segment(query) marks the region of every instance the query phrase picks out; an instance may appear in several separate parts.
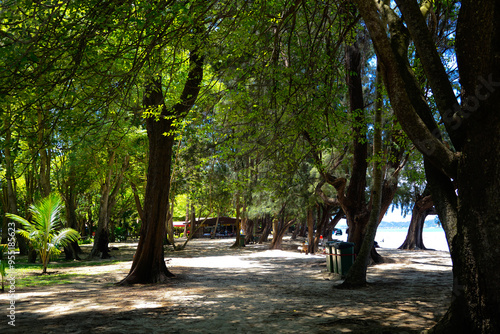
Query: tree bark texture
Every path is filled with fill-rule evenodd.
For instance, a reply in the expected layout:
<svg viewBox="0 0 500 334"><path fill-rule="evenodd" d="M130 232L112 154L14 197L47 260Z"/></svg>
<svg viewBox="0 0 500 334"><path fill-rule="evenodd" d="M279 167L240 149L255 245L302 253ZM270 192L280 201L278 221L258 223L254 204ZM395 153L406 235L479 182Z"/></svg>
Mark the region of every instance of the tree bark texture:
<svg viewBox="0 0 500 334"><path fill-rule="evenodd" d="M183 119L194 105L198 95L203 76L203 57L198 54L197 50L190 52L190 68L187 79L180 97L180 102L176 104L170 109L166 108L160 78L153 79L146 89L143 103L145 108L160 111L158 119L149 116L146 120L149 146L149 154L146 190L143 211L144 219L141 226L140 239L130 272L120 283L124 284L145 283L162 283L175 276L167 269L164 258L163 241L165 234L165 223L169 199L172 152L174 137L171 133L173 121Z"/></svg>
<svg viewBox="0 0 500 334"><path fill-rule="evenodd" d="M376 158L373 162L373 183L371 187L371 208L369 218L365 230L362 243L356 258L353 264L348 272L344 281L340 287L345 288L354 288L361 287L366 285L366 276L367 268L373 247L376 231L380 221L380 216L382 201L382 193L383 175L380 161ZM382 106L380 102L376 104L374 122L373 149L373 157L379 157L382 153ZM378 79L376 84L379 85ZM377 90L381 89L379 86Z"/></svg>
<svg viewBox="0 0 500 334"><path fill-rule="evenodd" d="M456 51L461 89L460 105L453 101L448 87L450 83L443 80L442 70L427 70L438 63L432 56L420 58L432 89L441 117L453 145L451 149L442 140L443 136L426 121L431 115L429 107L422 104L426 97L420 92L420 101L415 98L414 83L404 60L392 49L394 40L388 38L382 14L391 10L376 0L367 1L355 0L372 38L378 58L383 62L384 78L392 106L403 128L415 145L424 155L426 174L437 211L446 233L452 259L454 279L451 304L446 316L429 332L438 333L500 333L500 264L500 254L497 250L500 243L500 116L500 95L498 91L500 87L500 1L462 1L458 16L456 34ZM398 4L410 34L420 55L436 47L427 45L429 31L422 26L421 12L416 1L398 0Z"/></svg>

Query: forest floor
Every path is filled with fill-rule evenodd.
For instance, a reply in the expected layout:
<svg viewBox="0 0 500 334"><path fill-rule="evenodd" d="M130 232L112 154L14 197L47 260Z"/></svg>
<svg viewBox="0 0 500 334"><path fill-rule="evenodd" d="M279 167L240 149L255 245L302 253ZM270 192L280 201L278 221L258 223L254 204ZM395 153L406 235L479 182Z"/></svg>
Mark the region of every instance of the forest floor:
<svg viewBox="0 0 500 334"><path fill-rule="evenodd" d="M15 333L417 333L432 326L445 312L450 300L452 283L451 262L448 252L438 251L404 251L392 249L379 249L379 253L388 259L388 263L372 266L368 270L368 287L357 290L334 289L341 282L339 275L327 273L325 255L305 255L296 251L300 241L285 240L284 250L268 250L268 245L248 245L241 249L230 249L235 240L198 239L190 241L184 251L166 253L168 268L178 276L166 284L150 285L118 286L114 284L124 278L129 271L136 243L112 243L114 261L104 260L96 265L47 269L52 275L65 278L58 284L27 286L16 289L15 315L15 328L7 325L8 293L0 294L1 314L0 333ZM34 272L20 273L15 280L22 281L23 277L40 275Z"/></svg>

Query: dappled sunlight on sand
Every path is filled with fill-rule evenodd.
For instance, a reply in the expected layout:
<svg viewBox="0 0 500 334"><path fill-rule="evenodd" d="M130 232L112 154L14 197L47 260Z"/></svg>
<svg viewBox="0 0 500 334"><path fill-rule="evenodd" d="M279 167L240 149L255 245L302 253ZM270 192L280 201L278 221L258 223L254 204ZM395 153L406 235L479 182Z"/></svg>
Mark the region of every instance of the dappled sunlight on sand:
<svg viewBox="0 0 500 334"><path fill-rule="evenodd" d="M130 268L130 262L92 267L69 268L64 270L86 273L75 278L75 283L43 288L28 288L19 292L17 304L19 324L16 333L31 332L31 324L36 323L40 333L60 332L83 333L89 332L110 333L234 333L337 333L398 332L415 333L433 325L446 310L451 290L451 262L446 252L426 251L404 251L380 249L380 253L392 261L368 268L368 287L353 291L333 289L340 282L338 275L326 273L325 255L307 255L294 251L268 250L266 245L250 245L241 249L230 249L235 240L192 240L184 251L166 251L166 258L169 269L178 276L167 284L153 285L116 286L112 284L125 276ZM120 249L114 252L130 259L131 253L127 245L115 244Z"/></svg>

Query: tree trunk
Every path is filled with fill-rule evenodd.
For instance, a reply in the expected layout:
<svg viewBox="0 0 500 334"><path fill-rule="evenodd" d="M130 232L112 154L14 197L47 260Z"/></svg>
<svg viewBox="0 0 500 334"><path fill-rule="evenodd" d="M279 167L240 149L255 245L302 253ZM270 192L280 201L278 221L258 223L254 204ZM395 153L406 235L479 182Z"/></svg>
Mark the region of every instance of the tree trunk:
<svg viewBox="0 0 500 334"><path fill-rule="evenodd" d="M423 196L419 195L416 200L414 206L412 210L412 216L410 224L406 238L402 245L397 249L402 249L413 250L418 249L423 250L427 249L423 242L423 238L422 234L425 221L426 217L430 214L435 214L434 205L431 195Z"/></svg>
<svg viewBox="0 0 500 334"><path fill-rule="evenodd" d="M318 222L316 228L317 233L316 233L314 241L314 249L316 252L319 248L319 244L321 240L321 237L323 237L323 242L327 241L326 240L326 235L325 233L327 229L328 222L331 216L330 209L329 205L324 204L322 205L317 205L318 215Z"/></svg>
<svg viewBox="0 0 500 334"><path fill-rule="evenodd" d="M283 238L286 233L290 227L291 226L295 223L295 219L291 220L290 221L286 223L277 219L275 221L274 233L273 234L273 239L269 248L270 249L282 249L282 246Z"/></svg>
<svg viewBox="0 0 500 334"><path fill-rule="evenodd" d="M166 228L167 234L166 236L169 243L174 246L174 250L175 248L174 230L173 221L173 214L175 206L175 205L174 201L171 201L170 209L169 210L167 215L166 224Z"/></svg>
<svg viewBox="0 0 500 334"><path fill-rule="evenodd" d="M174 142L174 137L171 133L173 121L183 119L195 103L199 92L203 76L203 59L196 50L191 52L189 62L191 67L179 102L170 110L166 108L162 88L161 80L157 78L146 87L144 99L144 105L146 109L161 110L160 118L148 117L146 121L149 145L149 153L146 191L144 203L144 219L142 223L139 242L130 272L120 283L124 284L145 283L158 283L165 282L171 277L175 276L167 268L164 260L163 239L165 232L165 222L169 199L172 150Z"/></svg>
<svg viewBox="0 0 500 334"><path fill-rule="evenodd" d="M430 55L432 59L420 58L449 138L453 145L453 150L443 141L439 129L426 121L434 116L422 94L409 79L412 73L393 47L387 35L386 27L380 16L380 2L355 0L370 33L378 57L383 59L386 85L392 105L403 128L417 148L423 153L427 177L435 206L446 233L452 259L454 279L451 304L446 316L429 332L438 333L500 333L500 266L500 253L496 250L500 242L500 176L500 113L500 95L498 89L500 82L500 1L462 1L456 25L456 54L461 86L460 105L454 95L453 90L436 50L417 2L397 0L398 6L404 16L404 27L409 30L419 55Z"/></svg>
<svg viewBox="0 0 500 334"><path fill-rule="evenodd" d="M165 234L165 223L169 202L171 157L174 140L172 135L167 136L163 135L171 131L171 120L161 118L157 120L150 116L146 121L149 144L148 175L143 209L144 219L141 226L139 243L135 254L130 272L121 282L121 284L150 283L162 283L175 276L167 269L164 259L163 241ZM144 103L146 108L163 105L163 96L160 79L146 89Z"/></svg>
<svg viewBox="0 0 500 334"><path fill-rule="evenodd" d="M296 224L292 234L292 240L296 240L301 228L302 223L297 223L299 224Z"/></svg>
<svg viewBox="0 0 500 334"><path fill-rule="evenodd" d="M264 242L267 242L268 238L272 228L272 222L269 216L267 215L266 215L263 220L263 230L260 238L258 243L261 244Z"/></svg>
<svg viewBox="0 0 500 334"><path fill-rule="evenodd" d="M332 234L333 236L333 231L336 226L340 220L344 217L344 214L341 208L333 218L330 223L329 223L325 233L326 235L325 242L328 241L332 241L333 239Z"/></svg>
<svg viewBox="0 0 500 334"><path fill-rule="evenodd" d="M196 237L193 234L196 229L196 212L195 207L193 202L191 202L190 221L189 228L189 232L187 236L189 238L191 238Z"/></svg>
<svg viewBox="0 0 500 334"><path fill-rule="evenodd" d="M377 227L378 227L382 201L382 181L383 177L381 164L378 158L383 155L382 138L382 110L381 99L377 99L375 110L374 124L373 155L375 158L373 162L373 181L371 198L372 200L369 219L361 246L358 254L353 264L347 274L344 282L338 287L345 288L356 288L366 285L366 274L368 264L374 244ZM381 89L379 80L377 80L377 92Z"/></svg>
<svg viewBox="0 0 500 334"><path fill-rule="evenodd" d="M111 183L112 169L116 155L115 151L113 151L108 162L108 172L104 183L101 188L101 194L99 215L99 219L93 248L91 252L91 257L98 256L98 255L103 259L110 257L109 251L110 233L110 217L112 210L116 204L116 199L119 192L124 175L129 165L129 156L125 156L122 167L115 180L115 184L111 192ZM114 224L111 227L112 230L114 228Z"/></svg>
<svg viewBox="0 0 500 334"><path fill-rule="evenodd" d="M66 212L67 227L72 228L78 231L78 224L76 214L76 203L74 185L75 177L73 171L74 170L70 170L68 180L66 184L66 189L64 198L65 202ZM79 254L83 253L77 241L72 241L68 246L64 247L64 251L66 260L80 260Z"/></svg>
<svg viewBox="0 0 500 334"><path fill-rule="evenodd" d="M345 198L338 198L346 215L346 219L349 227L349 241L355 242L355 253L358 253L362 243L365 227L368 222L369 213L366 208L366 178L368 165L367 161L368 155L368 142L366 138L367 127L366 123L364 106L363 91L361 77L361 55L357 42L346 48L346 67L348 72L346 79L349 95L350 111L353 116L353 159L350 179Z"/></svg>
<svg viewBox="0 0 500 334"><path fill-rule="evenodd" d="M50 156L49 151L46 147L45 130L45 122L43 118L43 114L40 108L37 109L38 117L38 147L40 159L40 191L43 198L48 197L51 191L50 178Z"/></svg>
<svg viewBox="0 0 500 334"><path fill-rule="evenodd" d="M108 227L109 219L109 200L111 188L112 167L114 163L116 153L114 151L110 153L105 180L101 187L99 214L97 229L92 250L91 249L90 257L94 257L98 256L102 259L110 258L109 249L109 225Z"/></svg>
<svg viewBox="0 0 500 334"><path fill-rule="evenodd" d="M5 215L6 213L6 209L4 208L8 208L7 189L4 185L4 180L0 180L0 184L2 191L2 199L1 197L2 202L2 206L3 210L2 215L2 232L0 244L7 244L8 240L8 220Z"/></svg>
<svg viewBox="0 0 500 334"><path fill-rule="evenodd" d="M240 243L241 234L240 233L241 226L240 213L241 206L240 203L240 197L238 193L236 196L236 238L235 243L230 247L232 248L236 248L243 247L246 245Z"/></svg>
<svg viewBox="0 0 500 334"><path fill-rule="evenodd" d="M314 254L315 251L314 246L314 217L313 210L314 209L311 208L307 209L307 237L308 243L307 252L306 254L310 253Z"/></svg>
<svg viewBox="0 0 500 334"><path fill-rule="evenodd" d="M17 199L15 183L14 164L13 159L11 153L11 144L12 137L10 123L10 115L5 118L4 122L5 130L5 149L3 150L4 154L5 166L6 197L7 206L4 209L6 213L18 214L17 205ZM20 249L20 255L27 255L29 250L27 241L23 238L17 238L18 245ZM16 222L16 230L22 226Z"/></svg>

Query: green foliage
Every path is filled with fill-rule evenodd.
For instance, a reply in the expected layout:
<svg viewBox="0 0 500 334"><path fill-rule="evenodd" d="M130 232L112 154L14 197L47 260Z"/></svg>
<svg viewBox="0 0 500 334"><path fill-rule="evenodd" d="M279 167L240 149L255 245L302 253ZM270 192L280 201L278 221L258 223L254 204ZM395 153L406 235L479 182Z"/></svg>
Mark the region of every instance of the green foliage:
<svg viewBox="0 0 500 334"><path fill-rule="evenodd" d="M5 276L7 276L7 274L6 270L8 266L7 259L4 259L3 257L3 253L7 252L8 248L8 245L6 244L0 244L0 274L1 290L4 291L4 284Z"/></svg>
<svg viewBox="0 0 500 334"><path fill-rule="evenodd" d="M29 207L32 215L32 222L29 221L17 215L7 213L7 217L21 224L25 230L19 230L18 234L28 240L31 247L39 253L43 266L43 273L46 273L47 267L49 260L52 255L57 255L61 252L59 248L67 245L73 241L77 241L79 237L79 233L71 228L62 228L59 218L60 212L62 208L62 203L59 195L54 193Z"/></svg>

